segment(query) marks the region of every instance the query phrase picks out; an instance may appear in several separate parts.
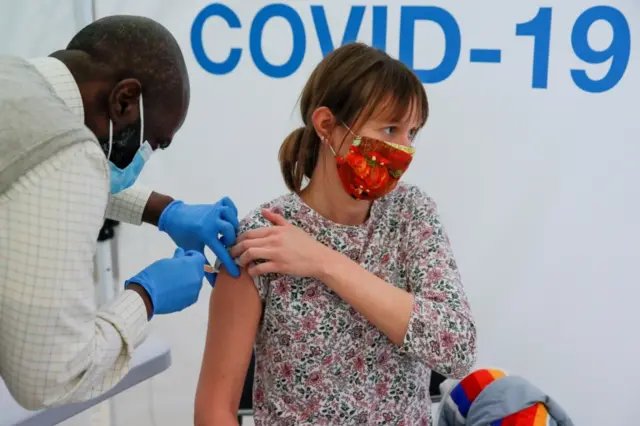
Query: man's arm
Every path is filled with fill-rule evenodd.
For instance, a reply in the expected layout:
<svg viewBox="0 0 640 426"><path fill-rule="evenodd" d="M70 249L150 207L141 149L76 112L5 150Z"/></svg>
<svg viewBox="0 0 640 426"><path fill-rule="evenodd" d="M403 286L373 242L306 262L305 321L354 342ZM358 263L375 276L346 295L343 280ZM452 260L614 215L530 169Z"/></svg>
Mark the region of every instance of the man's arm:
<svg viewBox="0 0 640 426"><path fill-rule="evenodd" d="M0 197L0 364L0 374L15 399L26 408L35 409L92 398L113 387L128 372L133 350L144 340L148 313L142 298L134 291L126 290L114 301L99 310L96 305L93 281L93 256L107 201L108 171L103 152L93 141L67 148L29 172Z"/></svg>
<svg viewBox="0 0 640 426"><path fill-rule="evenodd" d="M150 224L154 226L158 226L159 219L162 213L170 203L175 200L172 197L154 192L152 192L148 200L142 215L142 222Z"/></svg>
<svg viewBox="0 0 640 426"><path fill-rule="evenodd" d="M262 310L262 301L251 277L243 270L239 279L233 279L223 268L217 279L216 288L212 291L209 310L209 322L205 348L195 402L195 426L208 426L213 425L222 426L237 425L237 414L246 374L250 362L253 345Z"/></svg>
<svg viewBox="0 0 640 426"><path fill-rule="evenodd" d="M139 226L142 222L157 226L160 217L165 208L173 201L172 197L154 192L148 188L140 184L136 184L126 190L119 193L110 195L105 215L106 218Z"/></svg>
<svg viewBox="0 0 640 426"><path fill-rule="evenodd" d="M107 208L106 217L110 219L137 225L145 222L158 227L162 232L166 232L176 245L186 250L195 250L204 254L205 245L209 247L234 277L239 277L239 271L229 254L227 248L235 244L236 236L235 229L238 225L237 210L231 199L225 197L216 203L205 205L187 205L169 196L153 192L141 185L136 185L120 193L110 196L109 204ZM215 276L207 274L207 278L213 286Z"/></svg>

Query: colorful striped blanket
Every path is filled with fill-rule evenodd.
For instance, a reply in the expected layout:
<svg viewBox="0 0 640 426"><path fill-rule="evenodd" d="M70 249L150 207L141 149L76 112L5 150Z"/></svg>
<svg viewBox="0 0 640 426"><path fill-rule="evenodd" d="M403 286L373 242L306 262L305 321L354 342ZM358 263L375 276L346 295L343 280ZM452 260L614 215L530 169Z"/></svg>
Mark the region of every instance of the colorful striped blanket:
<svg viewBox="0 0 640 426"><path fill-rule="evenodd" d="M458 382L447 380L441 386L444 391L438 418L436 420L436 426L573 426L572 421L562 408L551 398L526 380L516 376L510 376L501 369L479 369Z"/></svg>

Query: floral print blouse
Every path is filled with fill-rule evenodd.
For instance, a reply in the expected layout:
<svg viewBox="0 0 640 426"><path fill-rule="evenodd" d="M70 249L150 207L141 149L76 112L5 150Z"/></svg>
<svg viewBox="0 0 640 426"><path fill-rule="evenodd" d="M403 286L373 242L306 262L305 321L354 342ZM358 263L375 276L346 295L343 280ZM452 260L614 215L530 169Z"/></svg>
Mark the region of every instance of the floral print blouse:
<svg viewBox="0 0 640 426"><path fill-rule="evenodd" d="M256 425L431 425L431 403L428 390L432 369L448 377L462 378L472 369L476 355L476 329L448 239L436 211L436 204L417 187L401 182L391 193L373 203L369 219L360 226L337 225L308 207L297 194L284 195L262 206L274 210L324 244L343 254L383 280L414 294L415 302L403 347L394 344L374 326L321 282L315 279L269 274L254 279L264 308L255 344L254 420ZM271 225L257 208L242 220L240 232Z"/></svg>

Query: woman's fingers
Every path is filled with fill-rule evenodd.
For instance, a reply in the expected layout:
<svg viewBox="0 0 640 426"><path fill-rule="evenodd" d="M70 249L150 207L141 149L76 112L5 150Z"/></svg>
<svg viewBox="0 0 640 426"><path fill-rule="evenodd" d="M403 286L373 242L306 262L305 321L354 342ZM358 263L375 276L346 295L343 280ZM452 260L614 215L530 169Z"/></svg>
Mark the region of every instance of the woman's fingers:
<svg viewBox="0 0 640 426"><path fill-rule="evenodd" d="M264 228L253 229L245 232L240 235L237 239L237 244L245 240L249 240L259 238L264 238L278 231L276 227L262 227Z"/></svg>
<svg viewBox="0 0 640 426"><path fill-rule="evenodd" d="M231 257L235 259L241 256L244 252L250 248L261 247L265 246L264 242L265 238L259 238L255 239L246 240L239 242L235 245L229 250Z"/></svg>
<svg viewBox="0 0 640 426"><path fill-rule="evenodd" d="M277 263L272 261L262 263L258 264L254 264L247 269L248 274L253 277L259 276L271 273L280 273L279 268Z"/></svg>
<svg viewBox="0 0 640 426"><path fill-rule="evenodd" d="M232 258L236 258L240 256L247 250L251 248L255 248L266 247L272 248L276 246L278 241L273 234L269 236L247 239L240 241L234 246L230 249L230 253Z"/></svg>
<svg viewBox="0 0 640 426"><path fill-rule="evenodd" d="M289 225L289 223L284 217L279 214L267 209L262 209L262 213L264 217L272 223L277 226L285 226Z"/></svg>
<svg viewBox="0 0 640 426"><path fill-rule="evenodd" d="M272 260L273 253L269 248L260 247L256 248L250 248L246 250L242 254L238 259L239 264L244 267L250 263L259 260L263 260L267 261Z"/></svg>

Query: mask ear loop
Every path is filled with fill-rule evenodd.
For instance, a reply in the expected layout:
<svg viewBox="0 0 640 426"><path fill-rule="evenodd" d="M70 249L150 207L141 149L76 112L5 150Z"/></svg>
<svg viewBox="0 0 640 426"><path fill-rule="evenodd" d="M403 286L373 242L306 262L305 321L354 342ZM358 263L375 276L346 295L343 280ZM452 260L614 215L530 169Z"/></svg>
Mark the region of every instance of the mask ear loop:
<svg viewBox="0 0 640 426"><path fill-rule="evenodd" d="M331 144L327 141L327 138L323 137L321 137L321 141L324 143L326 143L334 156L335 158L337 155L337 154L335 150Z"/></svg>
<svg viewBox="0 0 640 426"><path fill-rule="evenodd" d="M323 136L320 136L320 139L322 143L327 144L329 148L334 156L335 157L337 157L337 154L335 150L332 145L328 142L327 138Z"/></svg>
<svg viewBox="0 0 640 426"><path fill-rule="evenodd" d="M144 143L145 139L144 138L144 117L143 102L143 98L141 93L140 96L139 100L140 120L141 125L140 134L140 145L141 147Z"/></svg>
<svg viewBox="0 0 640 426"><path fill-rule="evenodd" d="M358 134L357 136L348 125L341 120L341 122L343 125L349 132L354 138L358 138Z"/></svg>
<svg viewBox="0 0 640 426"><path fill-rule="evenodd" d="M141 128L140 135L141 133L140 146L144 145L144 119L143 102L142 95L140 95L139 102ZM109 160L112 152L113 140L113 123L111 119L109 121L109 147L107 156L107 160Z"/></svg>
<svg viewBox="0 0 640 426"><path fill-rule="evenodd" d="M337 157L337 153L333 147L327 140L328 139L323 136L319 137L323 143L327 143L334 157ZM358 137L351 129L351 128L344 123L344 121L340 120L342 124L354 138L358 138Z"/></svg>
<svg viewBox="0 0 640 426"><path fill-rule="evenodd" d="M110 156L112 152L113 138L113 126L111 118L109 121L109 147L107 157L108 162L110 160Z"/></svg>

